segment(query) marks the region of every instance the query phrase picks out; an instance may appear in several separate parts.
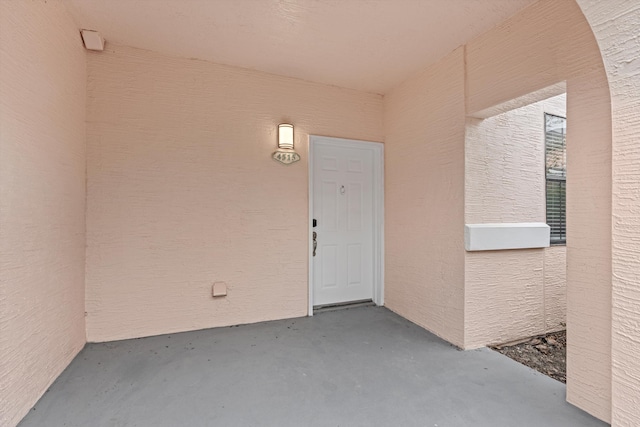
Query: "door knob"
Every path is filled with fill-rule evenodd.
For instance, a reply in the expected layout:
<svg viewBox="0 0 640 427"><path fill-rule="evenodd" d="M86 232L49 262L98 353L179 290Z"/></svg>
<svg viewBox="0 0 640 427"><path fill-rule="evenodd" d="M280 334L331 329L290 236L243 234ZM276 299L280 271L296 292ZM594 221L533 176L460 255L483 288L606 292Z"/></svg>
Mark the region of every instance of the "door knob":
<svg viewBox="0 0 640 427"><path fill-rule="evenodd" d="M317 243L317 234L315 231L312 233L313 241L313 257L317 256L316 255Z"/></svg>

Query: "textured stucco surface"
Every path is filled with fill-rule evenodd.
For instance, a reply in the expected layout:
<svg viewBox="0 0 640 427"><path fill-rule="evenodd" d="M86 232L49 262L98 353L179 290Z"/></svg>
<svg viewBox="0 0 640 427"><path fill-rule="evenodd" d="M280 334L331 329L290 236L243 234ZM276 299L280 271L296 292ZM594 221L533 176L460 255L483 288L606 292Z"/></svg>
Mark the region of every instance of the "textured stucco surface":
<svg viewBox="0 0 640 427"><path fill-rule="evenodd" d="M534 103L484 120L468 118L465 139L465 223L546 222L545 211L545 113L566 116L566 95L562 95Z"/></svg>
<svg viewBox="0 0 640 427"><path fill-rule="evenodd" d="M567 314L567 308L566 251L566 247L562 246L554 246L544 250L544 308L545 332L557 331L566 328Z"/></svg>
<svg viewBox="0 0 640 427"><path fill-rule="evenodd" d="M84 305L85 227L85 125L86 76L85 55L76 26L61 3L40 1L1 1L0 6L0 426L11 426L16 424L85 344Z"/></svg>
<svg viewBox="0 0 640 427"><path fill-rule="evenodd" d="M464 100L464 48L459 48L435 65L400 85L385 97L385 306L458 346L463 347L464 307L464 141L465 123Z"/></svg>
<svg viewBox="0 0 640 427"><path fill-rule="evenodd" d="M592 31L575 1L541 0L467 44L467 112L471 114L548 87L561 82L572 76L588 73L593 70L602 69L602 63Z"/></svg>
<svg viewBox="0 0 640 427"><path fill-rule="evenodd" d="M482 120L468 117L465 138L465 223L545 222L545 156L544 113L566 116L566 95L560 95ZM558 329L566 322L566 283L565 246L542 249L486 252L465 252L465 348L475 348L490 344L501 343Z"/></svg>
<svg viewBox="0 0 640 427"><path fill-rule="evenodd" d="M537 0L430 0L426 1L406 0L329 1L307 0L160 0L141 1L120 0L66 0L80 27L99 29L106 39L114 43L186 58L194 58L332 85L370 92L384 93L412 74L436 62L459 45L491 28Z"/></svg>
<svg viewBox="0 0 640 427"><path fill-rule="evenodd" d="M638 338L640 319L640 167L640 99L640 39L639 35L640 3L626 0L577 0L592 27L602 53L607 73L611 99L613 140L612 153L613 190L612 195L612 331L612 425L617 426L640 426L640 366L638 355L640 351L640 342Z"/></svg>
<svg viewBox="0 0 640 427"><path fill-rule="evenodd" d="M567 400L589 410L602 419L610 421L611 371L611 185L611 128L609 119L603 126L599 125L603 117L610 117L610 105L604 70L600 70L568 80L567 179L567 325L567 373L568 377Z"/></svg>
<svg viewBox="0 0 640 427"><path fill-rule="evenodd" d="M569 337L567 398L571 402L604 420L610 420L610 375L611 245L610 234L611 220L610 115L604 69L596 41L577 3L542 0L467 45L467 112L471 114L563 81L567 81L568 149L567 213L568 219L567 273L567 325Z"/></svg>
<svg viewBox="0 0 640 427"><path fill-rule="evenodd" d="M547 332L564 329L566 322L566 249L560 246L543 249L476 252L467 254L465 261L465 349L476 348L491 344L502 343Z"/></svg>
<svg viewBox="0 0 640 427"><path fill-rule="evenodd" d="M490 344L505 342L539 333L545 330L544 313L544 249L524 249L522 250L492 251L467 253L465 259L465 348L470 349Z"/></svg>
<svg viewBox="0 0 640 427"><path fill-rule="evenodd" d="M307 314L308 199L307 170L308 133L376 141L382 141L382 96L374 95L195 60L182 59L110 44L104 52L88 54L88 142L87 281L86 300L88 341L103 341L300 316ZM295 124L295 147L303 159L287 167L270 158L276 147L277 123L288 122ZM214 281L227 282L228 296L211 299L211 286Z"/></svg>

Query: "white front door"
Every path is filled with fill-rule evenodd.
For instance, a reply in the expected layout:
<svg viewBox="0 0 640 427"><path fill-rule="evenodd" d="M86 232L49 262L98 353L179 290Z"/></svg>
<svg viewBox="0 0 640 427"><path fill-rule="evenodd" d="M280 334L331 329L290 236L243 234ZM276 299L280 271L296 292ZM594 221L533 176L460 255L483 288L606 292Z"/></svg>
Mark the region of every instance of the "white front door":
<svg viewBox="0 0 640 427"><path fill-rule="evenodd" d="M374 296L374 150L365 144L361 147L353 142L346 146L318 141L312 145L313 174L312 218L316 220L316 226L311 229L316 233L315 241L316 245L315 254L312 258L312 279L313 305L317 306L364 300L371 300Z"/></svg>

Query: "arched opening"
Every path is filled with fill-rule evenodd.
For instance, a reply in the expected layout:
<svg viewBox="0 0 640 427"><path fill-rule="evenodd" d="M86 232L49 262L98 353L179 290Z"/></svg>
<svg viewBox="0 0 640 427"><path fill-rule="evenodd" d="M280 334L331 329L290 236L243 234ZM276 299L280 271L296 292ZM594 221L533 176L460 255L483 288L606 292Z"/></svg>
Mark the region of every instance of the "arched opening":
<svg viewBox="0 0 640 427"><path fill-rule="evenodd" d="M637 339L640 320L640 260L638 256L640 237L640 177L637 166L640 162L640 145L637 140L640 133L640 103L637 96L640 91L640 68L637 63L640 56L640 39L638 35L638 23L640 19L640 3L623 0L610 0L606 2L591 0L576 0L589 24L597 41L606 71L611 102L612 163L612 216L611 221L612 259L611 364L609 368L611 375L611 421L613 425L638 425L640 421L638 407L640 384L640 364L637 356L640 351L640 344Z"/></svg>
<svg viewBox="0 0 640 427"><path fill-rule="evenodd" d="M611 106L606 74L596 40L578 5L574 3L541 1L502 25L471 42L466 48L466 96L468 116L486 116L487 111L506 111L513 108L515 101L528 94L566 81L567 99L567 197L567 332L568 336L567 373L567 400L603 420L610 421L611 407L611 182ZM467 262L465 288L469 290L471 273ZM466 298L466 314L477 301ZM465 318L465 332L473 329L471 323ZM472 346L479 344L469 341Z"/></svg>

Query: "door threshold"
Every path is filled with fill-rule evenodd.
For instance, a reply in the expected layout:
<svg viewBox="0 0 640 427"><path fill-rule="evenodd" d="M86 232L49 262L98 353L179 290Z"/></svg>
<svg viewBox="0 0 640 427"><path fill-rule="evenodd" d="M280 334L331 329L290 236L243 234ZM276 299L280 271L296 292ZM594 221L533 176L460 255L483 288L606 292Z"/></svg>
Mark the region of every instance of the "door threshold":
<svg viewBox="0 0 640 427"><path fill-rule="evenodd" d="M325 312L354 308L360 307L375 306L375 303L370 299L365 300L361 300L341 303L334 304L330 304L314 306L313 309L314 314Z"/></svg>

